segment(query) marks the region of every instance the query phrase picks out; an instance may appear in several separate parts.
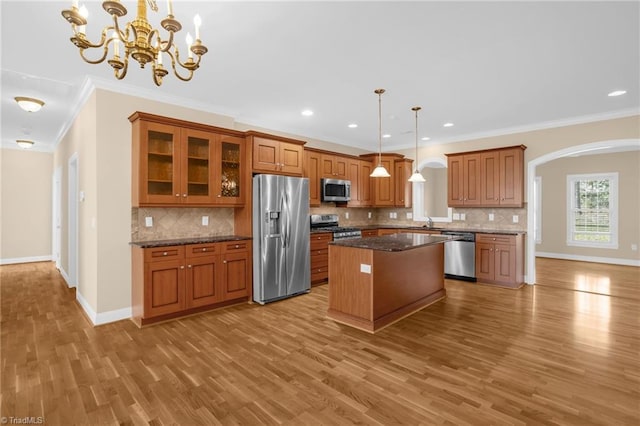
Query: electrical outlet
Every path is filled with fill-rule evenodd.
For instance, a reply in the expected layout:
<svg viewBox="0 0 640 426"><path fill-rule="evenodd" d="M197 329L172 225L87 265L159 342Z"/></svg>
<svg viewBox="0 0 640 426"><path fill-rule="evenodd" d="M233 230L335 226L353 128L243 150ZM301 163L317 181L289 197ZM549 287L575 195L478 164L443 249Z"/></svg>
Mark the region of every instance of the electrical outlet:
<svg viewBox="0 0 640 426"><path fill-rule="evenodd" d="M368 212L368 219L371 219L372 217L372 212Z"/></svg>
<svg viewBox="0 0 640 426"><path fill-rule="evenodd" d="M494 221L494 214L492 213L491 212L488 216L488 220L490 221Z"/></svg>
<svg viewBox="0 0 640 426"><path fill-rule="evenodd" d="M460 214L458 213L453 213L453 220L460 220Z"/></svg>
<svg viewBox="0 0 640 426"><path fill-rule="evenodd" d="M638 249L638 244L634 244L636 243L632 244L631 245L631 250L633 251L637 251Z"/></svg>
<svg viewBox="0 0 640 426"><path fill-rule="evenodd" d="M360 272L364 273L371 274L371 265L367 264L360 264Z"/></svg>
<svg viewBox="0 0 640 426"><path fill-rule="evenodd" d="M397 213L395 212L393 212L393 218L396 219L397 219Z"/></svg>
<svg viewBox="0 0 640 426"><path fill-rule="evenodd" d="M512 219L513 223L518 223L519 221L519 216L517 215L513 215Z"/></svg>
<svg viewBox="0 0 640 426"><path fill-rule="evenodd" d="M349 212L345 212L345 219L349 219Z"/></svg>
<svg viewBox="0 0 640 426"><path fill-rule="evenodd" d="M465 219L466 221L466 215L465 213L461 213L460 216L460 220L464 221Z"/></svg>
<svg viewBox="0 0 640 426"><path fill-rule="evenodd" d="M209 224L209 216L202 216L202 226L208 226Z"/></svg>
<svg viewBox="0 0 640 426"><path fill-rule="evenodd" d="M408 219L412 219L413 217L412 212L407 212L406 214L406 218Z"/></svg>
<svg viewBox="0 0 640 426"><path fill-rule="evenodd" d="M394 213L392 212L389 213L389 218L392 219L394 218Z"/></svg>
<svg viewBox="0 0 640 426"><path fill-rule="evenodd" d="M153 218L151 217L145 217L145 227L152 227L153 225Z"/></svg>

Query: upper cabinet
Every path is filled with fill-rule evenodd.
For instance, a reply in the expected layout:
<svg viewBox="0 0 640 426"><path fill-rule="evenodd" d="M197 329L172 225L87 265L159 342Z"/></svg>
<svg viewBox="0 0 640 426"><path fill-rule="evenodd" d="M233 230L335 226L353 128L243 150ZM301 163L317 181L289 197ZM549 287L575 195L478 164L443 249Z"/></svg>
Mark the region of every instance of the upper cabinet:
<svg viewBox="0 0 640 426"><path fill-rule="evenodd" d="M251 131L246 132L252 144L253 160L253 173L262 173L279 174L293 176L303 176L303 146L306 142Z"/></svg>
<svg viewBox="0 0 640 426"><path fill-rule="evenodd" d="M327 154L322 153L321 158L321 178L327 178L347 180L348 171L347 168L348 158L344 156Z"/></svg>
<svg viewBox="0 0 640 426"><path fill-rule="evenodd" d="M304 151L303 172L303 176L309 178L309 203L311 207L317 207L321 205L320 173L321 167L321 158L322 154L318 152L306 149Z"/></svg>
<svg viewBox="0 0 640 426"><path fill-rule="evenodd" d="M387 178L371 178L373 189L373 201L372 205L375 207L411 207L412 203L412 183L408 181L411 171L412 160L404 158L404 156L399 154L384 154L379 158L378 154L367 154L360 156L364 159L369 160L373 168L377 166L379 161L384 166L391 176Z"/></svg>
<svg viewBox="0 0 640 426"><path fill-rule="evenodd" d="M138 112L131 115L133 148L132 155L132 206L196 205L198 206L217 205L235 206L244 204L245 190L245 171L241 160L244 156L245 148L245 140L242 133Z"/></svg>
<svg viewBox="0 0 640 426"><path fill-rule="evenodd" d="M372 182L369 176L372 171L372 163L368 161L352 158L347 162L347 178L351 183L351 199L348 203L348 207L368 207L373 205L372 190Z"/></svg>
<svg viewBox="0 0 640 426"><path fill-rule="evenodd" d="M524 190L524 145L518 146L466 153L448 154L448 206L453 207L522 207Z"/></svg>
<svg viewBox="0 0 640 426"><path fill-rule="evenodd" d="M412 189L413 185L408 180L412 173L412 168L413 160L405 159L407 158L395 161L395 206L397 207L412 208Z"/></svg>

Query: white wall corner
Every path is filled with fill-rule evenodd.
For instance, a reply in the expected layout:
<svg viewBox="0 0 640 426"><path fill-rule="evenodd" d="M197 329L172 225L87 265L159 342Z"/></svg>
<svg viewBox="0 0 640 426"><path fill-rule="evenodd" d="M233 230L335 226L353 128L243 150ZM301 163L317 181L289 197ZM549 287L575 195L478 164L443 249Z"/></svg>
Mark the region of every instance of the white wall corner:
<svg viewBox="0 0 640 426"><path fill-rule="evenodd" d="M132 314L132 308L129 307L100 313L96 313L90 305L77 289L76 292L76 299L85 312L87 316L93 324L95 326L97 326L122 320L131 318Z"/></svg>
<svg viewBox="0 0 640 426"><path fill-rule="evenodd" d="M51 255L47 255L43 256L36 256L28 257L14 258L10 258L0 259L0 265L5 265L16 264L27 263L38 262L51 261L54 257Z"/></svg>
<svg viewBox="0 0 640 426"><path fill-rule="evenodd" d="M70 283L70 279L68 275L65 270L61 267L60 266L59 271L62 277L66 283L69 288L72 288L76 286L71 284Z"/></svg>

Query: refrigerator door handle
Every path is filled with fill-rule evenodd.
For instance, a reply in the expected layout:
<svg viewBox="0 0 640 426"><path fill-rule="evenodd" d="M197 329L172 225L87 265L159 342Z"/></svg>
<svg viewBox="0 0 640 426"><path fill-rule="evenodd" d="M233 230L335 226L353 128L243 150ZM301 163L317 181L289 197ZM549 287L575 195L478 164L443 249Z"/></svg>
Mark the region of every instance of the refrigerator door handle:
<svg viewBox="0 0 640 426"><path fill-rule="evenodd" d="M285 200L284 193L281 193L280 200L280 208L281 214L280 227L279 231L281 238L281 245L283 248L286 247L286 226L284 222L288 220L285 208Z"/></svg>
<svg viewBox="0 0 640 426"><path fill-rule="evenodd" d="M292 222L291 202L289 198L288 194L285 193L285 204L287 220L286 226L286 246L288 247L290 246L291 232L291 220Z"/></svg>

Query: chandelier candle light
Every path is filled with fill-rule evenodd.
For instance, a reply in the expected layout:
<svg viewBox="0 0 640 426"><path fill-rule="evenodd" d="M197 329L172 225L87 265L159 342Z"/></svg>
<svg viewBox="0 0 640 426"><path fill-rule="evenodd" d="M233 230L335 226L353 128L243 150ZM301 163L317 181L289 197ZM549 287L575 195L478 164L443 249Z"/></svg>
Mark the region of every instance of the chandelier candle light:
<svg viewBox="0 0 640 426"><path fill-rule="evenodd" d="M171 60L171 67L176 77L188 82L199 67L202 56L209 50L201 43L200 34L201 19L199 15L194 17L195 33L195 42L189 32L186 37L188 57L185 62L181 62L178 48L174 42L174 35L182 29L182 24L173 17L172 0L167 0L168 16L161 21L161 25L168 33L168 38L163 40L158 29L154 29L147 19L147 2L153 11L159 10L155 0L137 0L137 17L121 29L118 19L127 14L127 9L117 0L103 1L102 8L113 17L113 24L103 28L99 43L91 43L86 36L86 29L88 12L85 6L78 8L78 0L73 0L71 9L61 11L63 16L71 25L73 30L71 42L78 47L83 60L91 64L102 63L106 58L108 63L113 68L115 77L120 80L126 77L130 55L143 69L147 63L151 63L154 83L158 86L162 85L162 80L168 73L163 64L162 54L166 53ZM85 57L85 49L103 48L102 56L95 60ZM113 55L108 59L110 44L113 48ZM186 77L179 73L180 69L188 71ZM197 60L193 60L193 54L197 55ZM120 46L122 42L122 53Z"/></svg>
<svg viewBox="0 0 640 426"><path fill-rule="evenodd" d="M373 171L370 175L370 177L390 177L389 173L382 164L381 158L382 132L381 104L381 94L385 93L385 89L377 89L373 92L378 95L379 101L378 109L379 111L379 162L377 167Z"/></svg>
<svg viewBox="0 0 640 426"><path fill-rule="evenodd" d="M426 182L426 181L422 174L418 170L418 111L421 110L421 107L417 106L412 108L415 113L415 157L416 157L415 161L416 167L414 172L407 181L411 182Z"/></svg>

